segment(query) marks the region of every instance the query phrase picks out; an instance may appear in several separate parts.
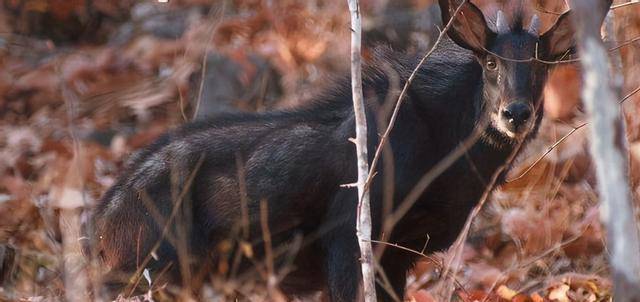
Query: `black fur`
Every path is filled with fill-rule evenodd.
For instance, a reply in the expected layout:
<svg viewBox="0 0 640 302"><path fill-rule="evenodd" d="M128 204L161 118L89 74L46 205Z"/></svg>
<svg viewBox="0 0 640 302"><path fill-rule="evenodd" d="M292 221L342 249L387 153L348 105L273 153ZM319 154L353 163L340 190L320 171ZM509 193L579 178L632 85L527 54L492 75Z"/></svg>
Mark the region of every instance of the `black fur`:
<svg viewBox="0 0 640 302"><path fill-rule="evenodd" d="M260 202L265 201L268 207L268 220L274 249L295 245L295 238L304 238L293 263L294 270L279 285L284 291L295 296L324 290L331 301L354 301L360 277L358 246L355 233L356 189L340 187L356 180L355 146L347 140L355 135L350 85L346 80L312 104L296 109L258 114L240 114L220 116L207 121L189 124L170 132L133 158L115 185L106 192L93 215L97 252L111 272L131 273L143 265L156 274L172 262L168 276L179 276L187 271L193 276L219 272L222 260L232 261L233 250L220 249L221 243L230 238L233 244L241 237L241 194L245 189L249 218L249 239L255 250L254 261L262 261L264 256L260 220ZM534 133L541 118L540 97L547 67L533 63L500 62L509 84L493 79L484 66L487 54L473 53L445 39L420 71L410 87L390 138L393 168L393 188L384 187L383 180L386 171L381 166L371 188L371 197L375 237L379 238L382 224L383 197L391 188L394 205L402 201L420 178L470 134L479 120L505 104L505 97L526 97L537 110ZM492 127L471 149L434 181L390 234L385 234L386 240L420 251L429 237L426 252L446 249L457 237L471 209L477 202L495 171L512 154L516 142ZM392 83L384 66L391 66L401 86L419 60L387 51L378 54L376 61L365 69L364 84L369 132L368 145L371 158L379 141L378 108L383 107ZM397 295L403 297L406 274L416 259L415 254L388 247L380 261ZM498 36L494 45L487 45L487 49L499 53L521 55L538 39L521 31L504 37ZM164 230L152 212L158 212L164 221L170 220L176 200L183 201L167 232L174 241L183 240L191 262L180 265L175 246L162 236ZM156 252L158 259L142 263L157 242L161 242ZM240 272L250 271L252 266L246 261L240 265ZM381 299L391 299L382 288L377 288ZM281 252L275 263L281 265L287 257ZM528 83L514 77L524 75ZM175 191L188 193L181 198ZM238 180L245 180L246 186L241 186Z"/></svg>

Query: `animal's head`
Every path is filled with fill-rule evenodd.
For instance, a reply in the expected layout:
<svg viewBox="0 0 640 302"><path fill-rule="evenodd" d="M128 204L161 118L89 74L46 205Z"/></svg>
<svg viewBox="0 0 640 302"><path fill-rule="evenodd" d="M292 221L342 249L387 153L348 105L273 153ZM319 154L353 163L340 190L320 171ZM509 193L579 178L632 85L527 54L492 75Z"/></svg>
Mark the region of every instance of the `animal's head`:
<svg viewBox="0 0 640 302"><path fill-rule="evenodd" d="M562 14L551 28L544 33L539 33L539 20L535 14L526 27L521 17L516 17L509 23L502 12L498 11L495 21L495 30L490 27L480 9L468 1L464 2L447 33L452 40L460 46L473 51L483 69L483 112L489 119L490 131L495 132L507 141L514 143L521 140L536 127L541 119L542 108L541 97L548 70L553 65L542 62L559 60L571 50L575 42L570 12ZM448 23L458 6L449 2L452 0L440 0L443 21Z"/></svg>

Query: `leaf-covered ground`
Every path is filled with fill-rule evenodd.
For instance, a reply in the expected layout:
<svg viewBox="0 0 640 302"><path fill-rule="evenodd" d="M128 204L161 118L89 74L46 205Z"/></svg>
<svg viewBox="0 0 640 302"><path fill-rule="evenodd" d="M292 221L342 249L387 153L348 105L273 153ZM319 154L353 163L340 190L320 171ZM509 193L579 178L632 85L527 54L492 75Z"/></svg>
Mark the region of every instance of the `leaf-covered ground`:
<svg viewBox="0 0 640 302"><path fill-rule="evenodd" d="M151 1L10 0L0 3L0 300L57 301L73 296L72 266L83 261L77 244L63 244L65 238L77 238L83 208L88 209L115 180L128 156L166 130L190 120L225 111L262 111L302 104L327 87L335 76L348 73L349 19L345 1L247 0L221 1L187 0L158 3ZM545 92L547 113L538 139L520 157L510 176L513 180L497 190L475 221L459 262L453 263L445 252L423 258L409 277L407 299L423 302L444 300L449 285L456 284L454 298L460 301L611 301L605 234L599 220L599 203L593 170L588 154L588 126L573 130L587 120L579 103L580 71L572 65L557 68ZM438 12L429 0L397 1L363 0L366 45L387 44L410 52L424 53L437 33ZM610 54L621 64L616 71L624 76L623 96L640 86L640 41L632 40L640 35L640 4L615 9L614 36L608 36L609 46L624 45ZM640 192L640 141L640 94L629 97L624 104L630 150L632 187L636 200ZM547 28L563 8L562 1L534 1ZM237 285L250 299L261 300L270 295L259 282L250 287ZM528 170L549 147L571 131L571 135ZM477 1L487 13L497 8L494 1ZM224 292L207 289L203 295L224 300ZM154 299L168 299L159 291Z"/></svg>

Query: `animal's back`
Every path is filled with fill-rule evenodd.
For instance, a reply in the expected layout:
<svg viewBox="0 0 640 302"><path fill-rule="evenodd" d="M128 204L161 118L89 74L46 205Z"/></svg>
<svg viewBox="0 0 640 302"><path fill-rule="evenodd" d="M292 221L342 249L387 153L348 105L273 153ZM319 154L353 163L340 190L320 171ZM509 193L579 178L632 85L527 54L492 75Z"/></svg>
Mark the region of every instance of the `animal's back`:
<svg viewBox="0 0 640 302"><path fill-rule="evenodd" d="M249 224L247 240L261 240L260 203L265 201L274 246L291 240L297 234L308 237L321 236L318 228L331 222L325 213L341 185L356 181L355 147L347 140L355 135L350 86L343 81L313 104L290 110L256 114L231 114L185 125L164 135L144 150L133 156L117 183L103 196L94 213L96 248L104 263L115 271L132 272L141 266L161 270L166 265L177 260L176 246L179 240L187 240L186 246L193 254L216 259L216 247L222 240L242 236L242 203L246 203ZM424 99L408 99L406 107L419 102L428 103L436 115L452 106L446 102L452 89L451 77L464 82L465 77L474 77L470 54L448 41L444 41L419 73L412 87ZM384 70L369 66L365 75L365 89L374 88L378 97L369 95L369 99L383 100L389 86L389 77ZM404 83L419 59L409 58L387 51L380 54L382 60L388 60ZM319 264L320 251L305 262ZM377 141L376 135L372 135L369 143L372 154ZM159 260L144 261L153 249ZM371 133L381 132L371 120ZM174 226L186 222L177 220L186 220L188 227L181 229ZM186 204L188 211L174 211Z"/></svg>
<svg viewBox="0 0 640 302"><path fill-rule="evenodd" d="M350 150L347 139L350 133L340 133L348 128L349 108L336 104L316 105L309 108L262 114L242 114L223 116L213 120L189 124L170 132L133 157L115 185L106 192L94 211L96 249L106 265L116 271L132 273L142 264L158 269L177 258L175 238L188 238L188 249L197 254L204 254L221 240L237 236L238 224L242 221L240 201L247 200L251 240L260 235L259 220L255 219L260 213L260 200L267 201L274 240L286 240L295 233L305 233L319 222L332 189L338 187ZM191 212L189 234L176 234L174 226L165 231L164 224L175 225L177 220L186 218L171 213L178 203L188 201ZM160 260L141 263L159 241L156 253ZM164 231L173 242L160 240Z"/></svg>

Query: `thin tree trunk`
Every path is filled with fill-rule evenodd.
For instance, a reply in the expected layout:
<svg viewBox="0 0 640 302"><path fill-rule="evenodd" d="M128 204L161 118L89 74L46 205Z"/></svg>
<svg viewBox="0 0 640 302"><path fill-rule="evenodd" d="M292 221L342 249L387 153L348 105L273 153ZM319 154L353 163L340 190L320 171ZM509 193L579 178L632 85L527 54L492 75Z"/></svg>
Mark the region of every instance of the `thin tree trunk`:
<svg viewBox="0 0 640 302"><path fill-rule="evenodd" d="M376 301L375 282L375 274L371 241L371 225L370 200L368 191L365 190L365 183L368 176L369 165L368 163L367 140L367 126L362 89L361 64L361 20L360 9L358 0L348 0L349 7L351 18L351 77L353 101L356 126L356 136L355 141L357 156L358 178L357 184L358 192L358 201L356 229L361 257L362 280L364 301Z"/></svg>
<svg viewBox="0 0 640 302"><path fill-rule="evenodd" d="M610 254L615 301L640 301L640 247L637 224L634 218L629 185L625 130L616 95L612 86L607 52L600 38L600 22L612 1L586 0L570 1L574 12L578 46L584 73L583 98L592 123L591 132L591 152L596 168L599 192L602 201L601 210L601 219L607 230L608 249ZM601 13L600 18L594 18L593 11Z"/></svg>

